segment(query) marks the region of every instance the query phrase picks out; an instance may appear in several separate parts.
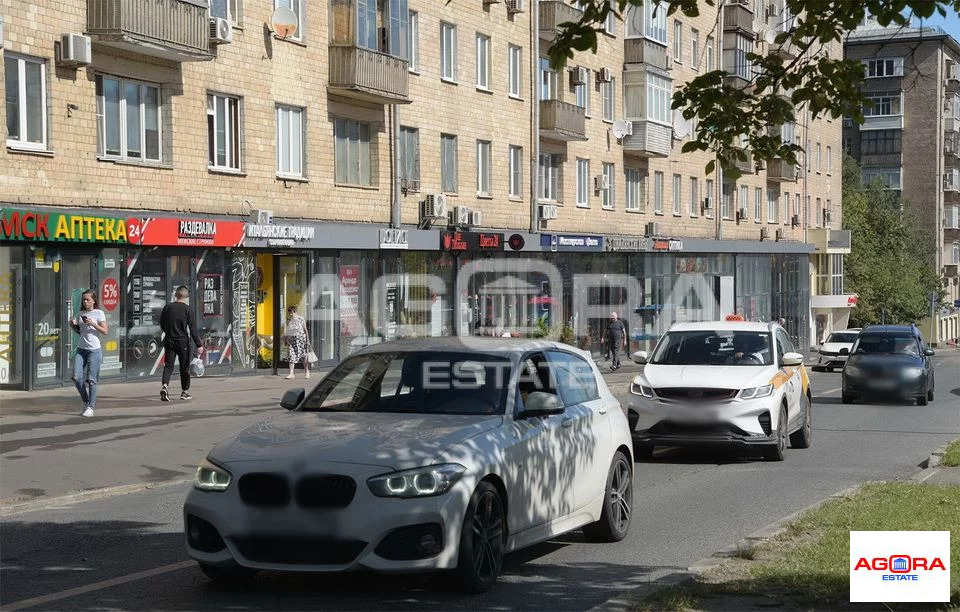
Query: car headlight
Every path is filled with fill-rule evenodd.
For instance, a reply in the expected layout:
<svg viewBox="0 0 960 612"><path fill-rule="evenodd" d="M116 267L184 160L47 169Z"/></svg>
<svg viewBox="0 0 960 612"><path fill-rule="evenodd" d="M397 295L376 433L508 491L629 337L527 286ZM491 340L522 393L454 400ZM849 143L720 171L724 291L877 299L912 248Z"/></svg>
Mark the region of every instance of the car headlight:
<svg viewBox="0 0 960 612"><path fill-rule="evenodd" d="M904 376L908 378L916 378L922 376L924 371L922 367L906 367L903 371Z"/></svg>
<svg viewBox="0 0 960 612"><path fill-rule="evenodd" d="M223 491L227 489L231 481L231 474L225 469L205 459L198 467L195 476L194 488L205 491Z"/></svg>
<svg viewBox="0 0 960 612"><path fill-rule="evenodd" d="M755 399L769 396L773 394L774 388L772 384L744 389L740 393L740 399Z"/></svg>
<svg viewBox="0 0 960 612"><path fill-rule="evenodd" d="M848 365L844 368L843 372L845 375L853 377L861 377L863 374L862 370L858 367L853 365Z"/></svg>
<svg viewBox="0 0 960 612"><path fill-rule="evenodd" d="M632 394L637 395L644 397L651 398L656 397L656 396L652 387L636 384L638 383L631 382L630 391Z"/></svg>
<svg viewBox="0 0 960 612"><path fill-rule="evenodd" d="M385 474L368 479L367 484L373 494L379 497L388 497L411 498L441 495L449 490L462 476L467 469L461 465L452 463L428 466Z"/></svg>

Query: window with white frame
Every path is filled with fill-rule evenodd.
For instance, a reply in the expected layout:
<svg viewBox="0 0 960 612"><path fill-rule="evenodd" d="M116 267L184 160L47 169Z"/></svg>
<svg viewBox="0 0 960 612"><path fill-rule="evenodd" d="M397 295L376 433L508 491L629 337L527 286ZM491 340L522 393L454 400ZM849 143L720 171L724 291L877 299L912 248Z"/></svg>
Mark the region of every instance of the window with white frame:
<svg viewBox="0 0 960 612"><path fill-rule="evenodd" d="M654 212L657 214L663 214L663 199L664 177L664 173L657 170L654 174Z"/></svg>
<svg viewBox="0 0 960 612"><path fill-rule="evenodd" d="M490 37L479 33L476 36L476 87L485 90L489 90L490 86Z"/></svg>
<svg viewBox="0 0 960 612"><path fill-rule="evenodd" d="M691 65L695 70L699 70L700 55L699 44L699 33L697 29L691 29Z"/></svg>
<svg viewBox="0 0 960 612"><path fill-rule="evenodd" d="M208 160L208 167L212 169L240 171L241 167L241 106L239 97L218 94L207 94Z"/></svg>
<svg viewBox="0 0 960 612"><path fill-rule="evenodd" d="M903 58L897 58L878 58L863 60L862 61L866 68L866 78L876 78L896 76L903 76Z"/></svg>
<svg viewBox="0 0 960 612"><path fill-rule="evenodd" d="M557 76L556 71L552 69L548 58L541 58L539 64L540 68L539 72L540 76L540 100L551 100L558 99Z"/></svg>
<svg viewBox="0 0 960 612"><path fill-rule="evenodd" d="M646 100L646 114L645 118L649 120L669 125L671 122L671 112L672 80L652 73L647 73Z"/></svg>
<svg viewBox="0 0 960 612"><path fill-rule="evenodd" d="M705 179L705 188L704 197L714 198L714 181L711 179ZM705 210L705 216L708 218L713 218L713 211L715 207L715 201L713 206L711 208Z"/></svg>
<svg viewBox="0 0 960 612"><path fill-rule="evenodd" d="M796 124L793 122L788 122L783 124L782 123L780 137L782 142L785 144L793 144L796 140Z"/></svg>
<svg viewBox="0 0 960 612"><path fill-rule="evenodd" d="M681 21L675 19L674 24L674 42L673 47L674 61L682 64L683 34L683 25Z"/></svg>
<svg viewBox="0 0 960 612"><path fill-rule="evenodd" d="M755 187L754 208L754 220L758 223L762 221L763 205L763 190L759 187Z"/></svg>
<svg viewBox="0 0 960 612"><path fill-rule="evenodd" d="M608 14L605 20L604 25L604 32L611 35L616 35L616 27L617 17L615 13L611 10Z"/></svg>
<svg viewBox="0 0 960 612"><path fill-rule="evenodd" d="M242 19L242 5L241 0L210 0L209 5L209 13L210 17L217 18L226 19L233 24L239 24Z"/></svg>
<svg viewBox="0 0 960 612"><path fill-rule="evenodd" d="M810 196L805 196L803 211L803 223L805 227L810 227Z"/></svg>
<svg viewBox="0 0 960 612"><path fill-rule="evenodd" d="M789 225L791 221L791 198L789 193L783 193L783 222L785 225Z"/></svg>
<svg viewBox="0 0 960 612"><path fill-rule="evenodd" d="M7 147L40 150L47 150L47 117L46 64L44 60L5 52L4 59L5 99L6 107Z"/></svg>
<svg viewBox="0 0 960 612"><path fill-rule="evenodd" d="M409 55L408 60L408 67L411 72L418 72L420 67L419 56L419 13L416 11L409 11L408 16L408 39L407 46Z"/></svg>
<svg viewBox="0 0 960 612"><path fill-rule="evenodd" d="M945 227L952 229L960 229L960 205L949 205L945 207Z"/></svg>
<svg viewBox="0 0 960 612"><path fill-rule="evenodd" d="M100 155L105 158L139 162L161 162L161 115L162 109L159 86L105 75L97 75L97 89L100 147Z"/></svg>
<svg viewBox="0 0 960 612"><path fill-rule="evenodd" d="M611 77L610 81L601 84L601 90L603 110L603 119L607 121L613 121L615 112L615 79Z"/></svg>
<svg viewBox="0 0 960 612"><path fill-rule="evenodd" d="M615 167L613 163L602 163L602 172L606 182L606 187L601 191L602 199L602 207L608 209L613 209L615 206Z"/></svg>
<svg viewBox="0 0 960 612"><path fill-rule="evenodd" d="M749 192L749 187L742 185L739 189L739 198L737 203L740 216L744 220L748 218Z"/></svg>
<svg viewBox="0 0 960 612"><path fill-rule="evenodd" d="M869 184L880 178L882 186L887 189L896 190L901 189L901 167L862 167L862 179L865 184Z"/></svg>
<svg viewBox="0 0 960 612"><path fill-rule="evenodd" d="M699 215L700 210L699 197L699 185L697 177L690 177L690 184L689 213L691 217L695 217Z"/></svg>
<svg viewBox="0 0 960 612"><path fill-rule="evenodd" d="M730 219L732 211L732 202L734 187L734 185L730 183L723 183L722 188L721 217L723 219Z"/></svg>
<svg viewBox="0 0 960 612"><path fill-rule="evenodd" d="M821 227L825 225L826 211L822 207L821 200L818 196L815 201L816 223L816 227Z"/></svg>
<svg viewBox="0 0 960 612"><path fill-rule="evenodd" d="M714 39L712 36L708 36L706 40L705 50L706 58L706 71L713 71L715 66L714 52Z"/></svg>
<svg viewBox="0 0 960 612"><path fill-rule="evenodd" d="M577 158L576 162L577 172L577 191L576 202L577 206L589 206L589 182L590 178L589 165L589 160L580 158Z"/></svg>
<svg viewBox="0 0 960 612"><path fill-rule="evenodd" d="M676 216L680 216L682 211L682 177L678 174L674 174L672 178L672 213Z"/></svg>
<svg viewBox="0 0 960 612"><path fill-rule="evenodd" d="M625 168L626 197L626 210L645 212L645 188L643 176L640 170L632 168Z"/></svg>
<svg viewBox="0 0 960 612"><path fill-rule="evenodd" d="M441 190L446 193L456 193L458 190L458 165L457 136L449 134L441 134Z"/></svg>
<svg viewBox="0 0 960 612"><path fill-rule="evenodd" d="M411 38L410 13L407 0L356 0L357 32L356 38L358 46L394 56L408 61L408 68L410 68L412 47ZM343 4L346 9L350 3L337 2L333 4ZM285 0L298 2L302 0Z"/></svg>
<svg viewBox="0 0 960 612"><path fill-rule="evenodd" d="M277 119L277 175L299 177L304 176L304 108L282 105L277 105L276 109Z"/></svg>
<svg viewBox="0 0 960 612"><path fill-rule="evenodd" d="M821 143L817 141L816 146L816 171L819 172L822 170L822 152Z"/></svg>
<svg viewBox="0 0 960 612"><path fill-rule="evenodd" d="M509 152L508 156L509 164L509 197L518 198L522 197L523 167L523 151L522 147L516 146L509 146Z"/></svg>
<svg viewBox="0 0 960 612"><path fill-rule="evenodd" d="M491 166L492 158L491 145L490 141L477 140L477 159L477 194L481 196L488 196L492 193L491 186Z"/></svg>
<svg viewBox="0 0 960 612"><path fill-rule="evenodd" d="M584 84L575 85L575 97L576 105L585 109L585 113L588 117L590 114L589 106L590 98L590 88L592 72L588 69L584 69L586 72L586 78Z"/></svg>
<svg viewBox="0 0 960 612"><path fill-rule="evenodd" d="M441 79L455 82L457 81L457 35L456 26L452 24L441 22Z"/></svg>
<svg viewBox="0 0 960 612"><path fill-rule="evenodd" d="M539 157L538 167L539 175L539 199L546 201L553 202L559 200L560 170L559 166L560 162L559 156L548 154L541 154Z"/></svg>
<svg viewBox="0 0 960 612"><path fill-rule="evenodd" d="M401 184L401 188L409 192L419 192L420 176L419 143L419 130L413 127L401 126L399 136L398 150Z"/></svg>
<svg viewBox="0 0 960 612"><path fill-rule="evenodd" d="M523 72L522 55L522 48L512 44L508 46L508 92L511 97L520 98L522 89L522 76Z"/></svg>
<svg viewBox="0 0 960 612"><path fill-rule="evenodd" d="M728 69L736 76L749 81L753 76L753 63L748 54L753 53L755 43L751 38L737 33L736 37L736 46L732 53L733 65Z"/></svg>
<svg viewBox="0 0 960 612"><path fill-rule="evenodd" d="M657 0L646 2L643 3L645 30L645 37L652 40L667 46L667 17L668 7Z"/></svg>
<svg viewBox="0 0 960 612"><path fill-rule="evenodd" d="M779 217L777 208L779 200L779 194L777 189L772 188L768 188L767 193L767 223L777 223Z"/></svg>
<svg viewBox="0 0 960 612"><path fill-rule="evenodd" d="M832 173L833 169L832 158L832 147L828 145L826 148L826 164L828 173Z"/></svg>
<svg viewBox="0 0 960 612"><path fill-rule="evenodd" d="M297 20L295 33L289 37L291 40L302 41L304 38L304 31L305 23L303 5L303 0L274 0L274 8L289 8L295 15ZM366 0L374 4L374 12L376 9L376 3L371 0ZM362 3L365 0L358 0Z"/></svg>
<svg viewBox="0 0 960 612"><path fill-rule="evenodd" d="M866 102L863 111L865 116L896 116L902 114L901 104L902 98L900 92L880 95L876 95L866 96Z"/></svg>
<svg viewBox="0 0 960 612"><path fill-rule="evenodd" d="M960 242L954 242L952 246L952 263L956 264L960 262Z"/></svg>
<svg viewBox="0 0 960 612"><path fill-rule="evenodd" d="M349 119L337 118L334 121L335 143L335 182L339 184L368 186L372 185L371 133L370 124Z"/></svg>

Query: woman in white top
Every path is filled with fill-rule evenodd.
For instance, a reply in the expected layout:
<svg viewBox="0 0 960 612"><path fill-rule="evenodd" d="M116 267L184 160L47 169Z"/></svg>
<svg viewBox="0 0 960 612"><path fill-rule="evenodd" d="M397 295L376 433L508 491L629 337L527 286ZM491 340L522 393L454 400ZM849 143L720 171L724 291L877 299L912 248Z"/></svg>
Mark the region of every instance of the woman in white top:
<svg viewBox="0 0 960 612"><path fill-rule="evenodd" d="M74 358L74 372L72 377L84 403L83 417L93 417L96 402L98 379L103 356L100 335L108 334L108 328L103 311L99 310L97 300L93 291L87 289L81 296L82 307L77 317L69 319L70 326L80 337Z"/></svg>

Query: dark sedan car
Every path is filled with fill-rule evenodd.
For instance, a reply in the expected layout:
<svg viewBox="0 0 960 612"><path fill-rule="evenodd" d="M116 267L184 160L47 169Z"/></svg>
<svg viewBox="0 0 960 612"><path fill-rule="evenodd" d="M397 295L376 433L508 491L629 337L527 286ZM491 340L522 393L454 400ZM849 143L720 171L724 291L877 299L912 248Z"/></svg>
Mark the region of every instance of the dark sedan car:
<svg viewBox="0 0 960 612"><path fill-rule="evenodd" d="M934 398L934 367L932 358L934 351L927 346L916 326L892 325L876 325L865 328L860 334L852 348L842 374L842 400L845 405L857 399L867 397L897 398L911 401L916 400L917 405L923 406Z"/></svg>

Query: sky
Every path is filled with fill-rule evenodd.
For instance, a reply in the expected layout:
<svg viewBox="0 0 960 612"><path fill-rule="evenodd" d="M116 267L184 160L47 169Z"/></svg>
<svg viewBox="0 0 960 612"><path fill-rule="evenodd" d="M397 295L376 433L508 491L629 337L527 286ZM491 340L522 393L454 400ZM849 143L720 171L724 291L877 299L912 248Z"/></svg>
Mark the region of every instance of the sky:
<svg viewBox="0 0 960 612"><path fill-rule="evenodd" d="M955 13L949 13L945 18L938 15L923 21L923 26L938 26L944 30L959 42L960 40L960 17Z"/></svg>

